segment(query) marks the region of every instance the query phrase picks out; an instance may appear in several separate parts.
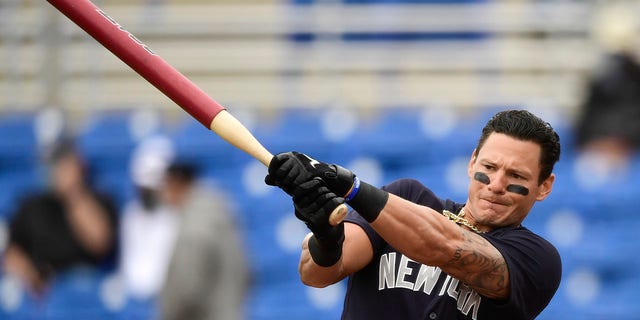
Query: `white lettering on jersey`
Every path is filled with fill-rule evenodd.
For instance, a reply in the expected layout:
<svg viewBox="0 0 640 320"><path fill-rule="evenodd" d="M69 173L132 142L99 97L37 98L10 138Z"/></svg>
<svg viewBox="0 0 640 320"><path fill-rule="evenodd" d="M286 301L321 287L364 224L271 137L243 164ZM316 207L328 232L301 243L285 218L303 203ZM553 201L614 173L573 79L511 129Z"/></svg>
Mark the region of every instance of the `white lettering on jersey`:
<svg viewBox="0 0 640 320"><path fill-rule="evenodd" d="M448 275L447 275L438 295L441 296L443 296L447 289L451 280L451 277Z"/></svg>
<svg viewBox="0 0 640 320"><path fill-rule="evenodd" d="M425 294L429 295L433 292L442 272L440 268L417 263L404 255L400 255L400 262L396 271L396 252L390 252L381 256L379 262L379 290L399 288L408 289L417 292L421 291ZM472 319L477 320L478 313L482 300L481 296L467 285L448 275L447 274L438 291L439 296L447 295L457 301L457 309L467 317L472 312ZM408 276L412 275L416 271L416 276L413 284Z"/></svg>
<svg viewBox="0 0 640 320"><path fill-rule="evenodd" d="M382 255L380 259L379 268L379 290L382 290L386 288L395 288L395 262L396 252L391 253Z"/></svg>
<svg viewBox="0 0 640 320"><path fill-rule="evenodd" d="M414 284L409 282L405 280L406 276L411 274L412 270L408 265L411 260L404 255L401 255L401 260L398 269L396 280L396 287L398 287L412 290L414 286Z"/></svg>
<svg viewBox="0 0 640 320"><path fill-rule="evenodd" d="M459 294L458 288L459 280L454 278L451 278L451 281L447 289L447 294L451 297L457 300L458 300Z"/></svg>
<svg viewBox="0 0 640 320"><path fill-rule="evenodd" d="M470 293L461 309L459 306L458 308L463 314L468 315L470 310L473 310L472 318L477 320L478 314L478 310L480 306L482 299L482 297L476 292L475 291L470 289Z"/></svg>
<svg viewBox="0 0 640 320"><path fill-rule="evenodd" d="M424 287L423 292L430 295L432 291L436 284L441 272L440 268L425 265L421 265L414 285L413 291L419 291L421 287Z"/></svg>

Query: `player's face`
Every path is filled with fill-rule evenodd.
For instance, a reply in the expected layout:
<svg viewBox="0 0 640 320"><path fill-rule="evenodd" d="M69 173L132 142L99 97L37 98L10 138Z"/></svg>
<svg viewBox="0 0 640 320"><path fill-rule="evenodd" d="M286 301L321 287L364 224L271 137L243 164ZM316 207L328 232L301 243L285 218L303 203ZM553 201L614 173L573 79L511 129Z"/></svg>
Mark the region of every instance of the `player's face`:
<svg viewBox="0 0 640 320"><path fill-rule="evenodd" d="M536 201L544 200L551 191L553 182L555 178L553 174L542 183L538 185L538 179L540 172L539 162L542 148L534 142L519 140L500 133L493 133L488 138L478 153L473 155L469 163L468 170L470 181L468 202L465 210L469 216L470 221L476 224L483 231L505 226L515 226L522 222Z"/></svg>

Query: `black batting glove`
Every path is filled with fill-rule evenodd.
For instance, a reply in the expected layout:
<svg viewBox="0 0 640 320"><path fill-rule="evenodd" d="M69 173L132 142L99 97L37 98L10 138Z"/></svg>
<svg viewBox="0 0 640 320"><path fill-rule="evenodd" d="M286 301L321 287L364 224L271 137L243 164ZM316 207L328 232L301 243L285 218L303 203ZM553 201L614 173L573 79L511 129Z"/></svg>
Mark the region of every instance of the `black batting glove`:
<svg viewBox="0 0 640 320"><path fill-rule="evenodd" d="M315 178L300 185L295 191L293 195L293 199L296 217L304 222L313 233L320 237L323 237L328 234L330 229L334 227L329 222L329 216L334 209L343 202L342 198L338 197L326 187L324 181L319 178Z"/></svg>
<svg viewBox="0 0 640 320"><path fill-rule="evenodd" d="M329 222L329 216L334 209L343 202L342 198L338 197L328 189L323 181L318 178L316 178L304 183L297 188L293 197L296 217L304 222L313 233L313 235L308 242L309 249L311 256L315 263L321 266L328 267L334 265L340 258L342 254L342 245L344 241L344 222L333 227Z"/></svg>
<svg viewBox="0 0 640 320"><path fill-rule="evenodd" d="M369 222L373 222L387 203L388 197L387 192L359 180L351 171L334 164L330 165L311 158L306 155L293 151L294 152L281 153L273 157L268 169L268 174L265 178L265 182L269 185L278 186L290 195L294 196L302 191L296 191L304 183L319 178L326 183L326 187L336 195L338 195Z"/></svg>
<svg viewBox="0 0 640 320"><path fill-rule="evenodd" d="M265 183L269 185L276 186L281 188L291 196L297 187L301 184L316 178L321 178L329 189L338 196L345 197L352 189L356 177L351 171L334 164L328 164L315 160L304 154L293 151L294 152L281 153L273 157L268 168L268 174L265 178Z"/></svg>

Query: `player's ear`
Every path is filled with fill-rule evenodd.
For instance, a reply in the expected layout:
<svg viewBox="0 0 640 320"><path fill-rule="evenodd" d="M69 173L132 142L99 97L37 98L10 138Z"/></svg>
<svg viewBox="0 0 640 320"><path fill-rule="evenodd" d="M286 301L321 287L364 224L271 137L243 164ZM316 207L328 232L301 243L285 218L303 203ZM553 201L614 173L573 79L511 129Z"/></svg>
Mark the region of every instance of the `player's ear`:
<svg viewBox="0 0 640 320"><path fill-rule="evenodd" d="M471 155L468 165L468 176L470 179L472 178L475 171L473 167L474 163L475 164L477 157L477 153L475 148Z"/></svg>
<svg viewBox="0 0 640 320"><path fill-rule="evenodd" d="M548 178L543 181L543 182L539 187L538 195L537 195L536 199L537 201L541 201L543 200L551 193L555 179L555 174L552 173Z"/></svg>

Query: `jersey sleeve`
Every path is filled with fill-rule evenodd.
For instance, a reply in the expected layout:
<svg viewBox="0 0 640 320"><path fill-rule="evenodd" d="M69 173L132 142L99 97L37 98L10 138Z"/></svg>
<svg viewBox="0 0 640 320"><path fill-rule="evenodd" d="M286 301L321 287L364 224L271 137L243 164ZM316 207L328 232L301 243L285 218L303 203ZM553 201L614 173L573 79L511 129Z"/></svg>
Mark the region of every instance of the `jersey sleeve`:
<svg viewBox="0 0 640 320"><path fill-rule="evenodd" d="M502 308L511 308L523 313L523 318L535 318L548 304L559 287L562 269L560 256L557 250L552 244L525 228L521 227L507 232L499 229L483 236L498 249L504 258L509 271L510 291L510 296L507 302L503 302Z"/></svg>

